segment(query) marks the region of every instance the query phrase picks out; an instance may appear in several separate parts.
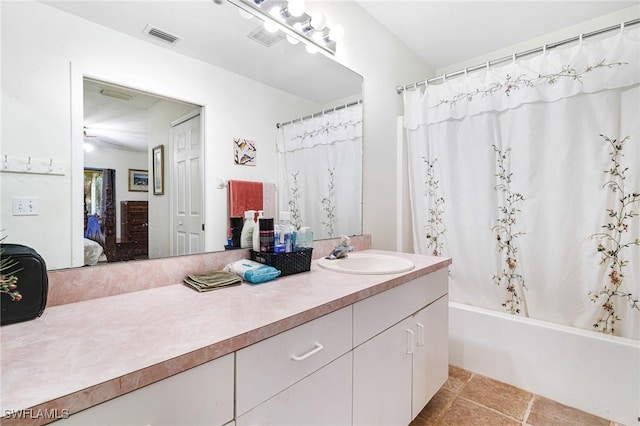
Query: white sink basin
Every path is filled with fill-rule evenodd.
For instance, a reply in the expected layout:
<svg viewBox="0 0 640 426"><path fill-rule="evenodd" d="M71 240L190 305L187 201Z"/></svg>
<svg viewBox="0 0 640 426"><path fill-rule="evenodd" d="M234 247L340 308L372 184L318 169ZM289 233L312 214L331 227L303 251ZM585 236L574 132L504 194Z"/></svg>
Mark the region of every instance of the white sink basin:
<svg viewBox="0 0 640 426"><path fill-rule="evenodd" d="M414 269L415 265L409 260L400 257L382 254L366 253L349 253L346 258L336 259L328 259L324 258L318 259L318 266L338 272L354 274L388 274L404 272Z"/></svg>

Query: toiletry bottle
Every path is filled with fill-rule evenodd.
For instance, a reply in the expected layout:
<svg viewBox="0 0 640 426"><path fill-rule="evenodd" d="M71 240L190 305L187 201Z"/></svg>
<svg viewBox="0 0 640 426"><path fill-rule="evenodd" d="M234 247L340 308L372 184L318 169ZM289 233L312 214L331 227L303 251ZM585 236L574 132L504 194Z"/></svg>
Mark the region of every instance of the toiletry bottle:
<svg viewBox="0 0 640 426"><path fill-rule="evenodd" d="M274 250L274 222L273 218L259 218L260 248L260 252L272 253Z"/></svg>
<svg viewBox="0 0 640 426"><path fill-rule="evenodd" d="M259 210L257 213L256 222L254 226L252 245L253 250L257 252L260 251L260 236L259 219L264 217L263 214L263 210Z"/></svg>
<svg viewBox="0 0 640 426"><path fill-rule="evenodd" d="M235 248L239 248L241 245L241 234L243 227L243 217L230 217L230 224L231 242L229 245Z"/></svg>
<svg viewBox="0 0 640 426"><path fill-rule="evenodd" d="M295 234L295 247L301 249L312 248L313 244L313 233L309 227L301 227Z"/></svg>
<svg viewBox="0 0 640 426"><path fill-rule="evenodd" d="M245 219L241 234L241 241L240 248L252 248L253 244L253 234L255 222L255 218L256 210L246 210L245 213Z"/></svg>
<svg viewBox="0 0 640 426"><path fill-rule="evenodd" d="M294 247L293 237L294 233L294 228L290 222L290 212L285 211L281 211L280 214L279 228L279 232L280 236L279 243L285 245L285 252L289 252L293 251Z"/></svg>

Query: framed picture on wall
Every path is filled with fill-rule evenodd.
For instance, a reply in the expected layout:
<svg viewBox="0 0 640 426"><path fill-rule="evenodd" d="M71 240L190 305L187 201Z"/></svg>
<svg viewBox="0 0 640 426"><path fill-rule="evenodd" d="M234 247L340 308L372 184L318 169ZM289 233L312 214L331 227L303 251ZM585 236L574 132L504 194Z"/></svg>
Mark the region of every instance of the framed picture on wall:
<svg viewBox="0 0 640 426"><path fill-rule="evenodd" d="M153 178L153 195L164 195L164 145L160 145L152 149Z"/></svg>
<svg viewBox="0 0 640 426"><path fill-rule="evenodd" d="M134 192L148 192L148 170L128 169L128 190Z"/></svg>
<svg viewBox="0 0 640 426"><path fill-rule="evenodd" d="M250 140L238 138L233 138L234 150L234 163L237 165L256 166L256 156L257 158L256 142Z"/></svg>

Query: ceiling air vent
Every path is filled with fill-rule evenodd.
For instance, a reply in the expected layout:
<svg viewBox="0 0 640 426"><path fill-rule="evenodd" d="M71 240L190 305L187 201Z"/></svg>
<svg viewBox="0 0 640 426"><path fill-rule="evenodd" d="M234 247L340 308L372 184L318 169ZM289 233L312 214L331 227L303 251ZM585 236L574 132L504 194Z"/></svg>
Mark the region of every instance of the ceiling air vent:
<svg viewBox="0 0 640 426"><path fill-rule="evenodd" d="M280 32L272 33L265 30L263 26L259 26L251 32L248 36L251 39L263 45L263 46L270 47L286 37Z"/></svg>
<svg viewBox="0 0 640 426"><path fill-rule="evenodd" d="M181 37L175 35L151 25L148 25L144 28L143 33L162 41L171 44L175 45L178 41L182 39Z"/></svg>

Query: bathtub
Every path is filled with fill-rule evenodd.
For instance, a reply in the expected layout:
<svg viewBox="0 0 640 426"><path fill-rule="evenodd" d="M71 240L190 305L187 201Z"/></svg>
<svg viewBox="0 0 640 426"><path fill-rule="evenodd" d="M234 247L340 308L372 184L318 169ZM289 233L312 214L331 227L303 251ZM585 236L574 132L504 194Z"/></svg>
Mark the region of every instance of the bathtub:
<svg viewBox="0 0 640 426"><path fill-rule="evenodd" d="M449 358L450 364L481 374L607 419L630 426L640 424L640 342L632 340L574 328L451 302L449 308Z"/></svg>

